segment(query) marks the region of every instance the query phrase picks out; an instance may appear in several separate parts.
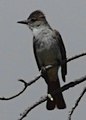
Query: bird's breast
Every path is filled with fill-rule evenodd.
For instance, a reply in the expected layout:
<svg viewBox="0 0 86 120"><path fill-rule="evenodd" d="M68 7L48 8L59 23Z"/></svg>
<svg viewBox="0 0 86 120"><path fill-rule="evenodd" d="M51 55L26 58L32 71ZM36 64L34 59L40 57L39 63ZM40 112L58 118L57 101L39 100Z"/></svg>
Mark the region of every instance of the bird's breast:
<svg viewBox="0 0 86 120"><path fill-rule="evenodd" d="M60 54L59 49L57 44L56 46L56 40L53 40L53 38L49 36L45 36L47 37L44 37L41 39L37 41L36 46L36 52L38 59L39 63L42 65L46 65L53 64L57 62L57 58L59 58Z"/></svg>

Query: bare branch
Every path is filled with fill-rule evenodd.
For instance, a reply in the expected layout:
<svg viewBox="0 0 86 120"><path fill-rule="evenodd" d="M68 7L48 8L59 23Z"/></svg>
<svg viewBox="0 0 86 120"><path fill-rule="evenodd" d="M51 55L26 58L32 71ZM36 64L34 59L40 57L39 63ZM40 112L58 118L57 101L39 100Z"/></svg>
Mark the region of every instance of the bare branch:
<svg viewBox="0 0 86 120"><path fill-rule="evenodd" d="M5 98L7 97L0 97L0 100L10 100L17 97L23 93L26 89L26 88L38 80L41 76L41 74L39 75L34 79L32 80L28 83L23 80L24 79L17 80L23 83L24 84L24 88L18 93L15 95L14 95L11 97Z"/></svg>
<svg viewBox="0 0 86 120"><path fill-rule="evenodd" d="M37 77L29 82L28 83L23 80L24 79L19 79L18 81L22 82L24 84L24 88L21 90L23 91L21 91L15 95L11 97L5 98L7 97L1 97L0 100L10 100L17 97L23 93L26 89L27 87L34 83L41 77L42 77L42 72L43 74L44 70L43 68L39 73L39 75L37 75ZM49 65L45 67L46 70L50 69L52 66L53 65Z"/></svg>
<svg viewBox="0 0 86 120"><path fill-rule="evenodd" d="M59 94L59 92L63 92L69 89L70 88L75 86L81 83L82 81L83 83L86 79L86 76L85 76L81 78L67 84L63 86L55 91L52 92L52 94ZM23 118L25 118L29 112L33 109L47 100L48 96L44 96L46 97L41 97L41 99L37 102L32 105L32 106L27 108L24 112L25 113L20 114L21 116L21 118L17 120L23 120Z"/></svg>
<svg viewBox="0 0 86 120"><path fill-rule="evenodd" d="M21 120L26 117L29 112L37 106L46 101L47 100L47 96L43 96L45 97L41 97L39 101L35 102L32 106L27 108L22 114L19 115L22 117L17 120Z"/></svg>
<svg viewBox="0 0 86 120"><path fill-rule="evenodd" d="M84 95L86 91L86 89L85 87L83 91L77 100L74 106L70 112L69 111L69 115L68 120L71 120L71 117L73 113L78 105L81 99Z"/></svg>
<svg viewBox="0 0 86 120"><path fill-rule="evenodd" d="M86 55L86 53L82 53L80 54L75 56L68 59L67 58L67 62L69 62L80 57L82 57Z"/></svg>
<svg viewBox="0 0 86 120"><path fill-rule="evenodd" d="M17 80L19 81L23 83L24 83L24 88L18 93L17 94L10 97L0 97L0 100L10 100L15 98L22 94L26 89L27 87L34 83L41 77L42 77L42 71L43 73L42 69L39 74L38 76L37 74L37 77L29 82L30 83L25 82L25 80L19 79L21 80ZM73 60L86 55L86 53L82 53L82 54L77 55L68 59L66 59L68 60L63 62L69 62ZM49 69L54 66L51 65L49 65L44 68L47 70Z"/></svg>

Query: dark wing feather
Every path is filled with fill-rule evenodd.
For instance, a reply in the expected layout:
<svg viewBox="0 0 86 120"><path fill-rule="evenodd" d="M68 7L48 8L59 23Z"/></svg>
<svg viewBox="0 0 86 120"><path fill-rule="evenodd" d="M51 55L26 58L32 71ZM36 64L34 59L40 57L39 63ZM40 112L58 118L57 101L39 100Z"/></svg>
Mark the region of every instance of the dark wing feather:
<svg viewBox="0 0 86 120"><path fill-rule="evenodd" d="M59 32L55 30L53 31L55 31L56 39L58 39L58 41L61 53L62 57L62 61L63 63L66 59L67 60L65 47L61 36ZM67 73L67 63L65 62L61 67L61 72L64 83L65 81L65 76Z"/></svg>
<svg viewBox="0 0 86 120"><path fill-rule="evenodd" d="M33 48L34 54L37 64L39 70L41 70L41 68L39 64L36 52L36 43L35 39L34 41L35 37L33 37L33 42L34 40L33 44Z"/></svg>

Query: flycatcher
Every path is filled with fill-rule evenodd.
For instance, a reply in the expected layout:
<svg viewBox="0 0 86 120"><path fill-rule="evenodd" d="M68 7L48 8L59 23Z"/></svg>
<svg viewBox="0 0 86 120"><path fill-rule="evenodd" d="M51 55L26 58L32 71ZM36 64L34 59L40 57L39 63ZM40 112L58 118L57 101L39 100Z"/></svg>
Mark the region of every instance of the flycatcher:
<svg viewBox="0 0 86 120"><path fill-rule="evenodd" d="M61 73L63 81L65 82L65 77L67 73L67 66L66 62L63 62L67 59L66 56L66 52L62 38L59 32L51 28L51 27L46 19L44 13L39 10L35 10L37 11L32 12L28 18L26 19L28 20L18 21L18 23L25 24L30 28L33 34L33 48L35 57L39 70L40 70L46 66L50 65L54 65L53 67L44 73L43 77L45 80L47 84L48 88L48 95L49 95L53 98L51 99L47 98L47 102L46 106L48 110L52 110L57 106L58 109L62 109L66 108L66 106L62 93L63 92L59 92L59 94L54 95L51 93L59 88L60 88L60 83L59 79L58 74L59 67L61 67Z"/></svg>

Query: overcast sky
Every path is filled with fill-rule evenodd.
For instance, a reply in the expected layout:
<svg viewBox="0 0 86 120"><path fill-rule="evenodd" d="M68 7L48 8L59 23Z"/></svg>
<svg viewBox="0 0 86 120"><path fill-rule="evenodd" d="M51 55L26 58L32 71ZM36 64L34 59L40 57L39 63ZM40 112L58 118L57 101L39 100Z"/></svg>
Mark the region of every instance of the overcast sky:
<svg viewBox="0 0 86 120"><path fill-rule="evenodd" d="M31 32L26 26L17 24L17 21L22 20L27 18L31 12L38 9L42 10L45 14L47 19L52 27L53 28L59 30L62 36L67 52L67 56L68 58L72 56L76 55L80 53L86 52L86 0L70 0L44 0L46 1L40 0L0 0L0 96L4 96L9 97L15 94L22 89L23 85L17 81L17 80L21 78L27 81L28 82L34 78L38 73L38 70L34 57L32 45L32 34ZM17 120L19 117L20 113L22 113L27 107L32 105L35 101L39 100L39 98L47 93L47 88L46 84L43 79L40 79L40 80L31 86L20 96L19 97L9 101L0 101L0 119L3 120ZM29 113L27 117L23 120L67 120L68 118L68 113L74 105L76 100L79 96L84 87L86 86L85 83L81 83L83 84L77 86L74 88L67 90L69 91L64 92L64 97L67 105L67 109L63 110L60 110L56 109L52 111L47 111L46 108L46 104L44 103L40 105ZM68 72L66 82L67 83L71 81L86 75L86 57L83 57L69 63L68 64ZM85 94L79 105L75 111L72 117L72 120L84 120L86 117L85 113L86 109L86 96ZM61 85L65 84L60 79Z"/></svg>

